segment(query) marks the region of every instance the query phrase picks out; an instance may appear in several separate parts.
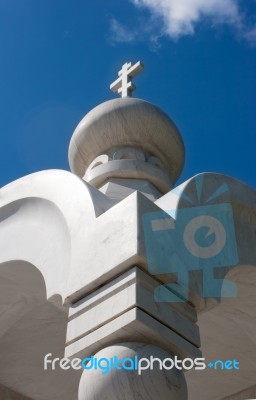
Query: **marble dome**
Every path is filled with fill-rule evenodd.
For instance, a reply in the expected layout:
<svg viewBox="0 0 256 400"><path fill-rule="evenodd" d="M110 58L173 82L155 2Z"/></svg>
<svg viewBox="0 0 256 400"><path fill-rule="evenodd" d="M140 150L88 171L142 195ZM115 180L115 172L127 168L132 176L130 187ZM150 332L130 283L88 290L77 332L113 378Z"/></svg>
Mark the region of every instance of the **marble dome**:
<svg viewBox="0 0 256 400"><path fill-rule="evenodd" d="M134 147L142 150L153 156L158 157L164 165L173 183L177 180L183 167L185 155L184 145L180 134L176 126L168 116L156 106L146 101L137 98L125 97L107 101L99 105L90 111L80 122L74 132L69 145L69 163L72 172L81 177L83 177L88 167L93 160L100 155L104 154L113 148L124 147Z"/></svg>
<svg viewBox="0 0 256 400"><path fill-rule="evenodd" d="M157 360L153 367L155 368L142 371L140 376L137 370L117 369L118 368L111 369L108 373L104 375L101 369L88 369L83 372L80 382L78 400L123 400L127 399L140 400L146 399L149 400L187 400L187 387L183 371L175 368L171 369L160 369ZM104 360L105 364L114 357L123 360L134 359L136 355L140 359L144 359L144 366L146 357L149 361L151 357L162 361L166 359L173 359L172 355L163 349L151 344L128 342L112 345L101 350L93 357L97 360Z"/></svg>

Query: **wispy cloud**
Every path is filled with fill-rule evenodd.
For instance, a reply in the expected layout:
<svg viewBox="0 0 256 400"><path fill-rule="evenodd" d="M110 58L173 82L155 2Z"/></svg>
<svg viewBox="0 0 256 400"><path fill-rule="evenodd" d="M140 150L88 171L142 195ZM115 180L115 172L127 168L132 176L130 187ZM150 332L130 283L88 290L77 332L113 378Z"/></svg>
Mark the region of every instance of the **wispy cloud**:
<svg viewBox="0 0 256 400"><path fill-rule="evenodd" d="M244 34L245 39L247 39L247 41L253 45L256 45L256 25L250 29L245 31Z"/></svg>
<svg viewBox="0 0 256 400"><path fill-rule="evenodd" d="M139 24L136 31L134 26L132 30L114 19L111 22L111 30L113 34L114 41L119 42L130 42L136 39L140 35L144 36L149 34L150 38L154 40L162 36L166 36L173 40L177 40L182 36L195 34L196 26L201 22L206 21L213 27L220 25L229 25L242 37L252 44L256 44L256 26L252 24L246 16L246 12L242 9L243 1L246 3L246 0L153 0L128 0L132 3L139 9L144 9L148 11L150 16L150 29L145 30L145 28Z"/></svg>
<svg viewBox="0 0 256 400"><path fill-rule="evenodd" d="M134 41L136 38L136 32L134 31L122 24L114 18L111 18L110 22L111 36L110 38L111 42L116 43L126 42L127 43Z"/></svg>

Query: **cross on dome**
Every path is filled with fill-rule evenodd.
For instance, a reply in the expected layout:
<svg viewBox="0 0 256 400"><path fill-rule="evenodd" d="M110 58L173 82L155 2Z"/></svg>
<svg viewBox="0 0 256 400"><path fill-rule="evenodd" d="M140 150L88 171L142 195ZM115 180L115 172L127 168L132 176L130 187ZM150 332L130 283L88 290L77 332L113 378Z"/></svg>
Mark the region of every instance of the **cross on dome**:
<svg viewBox="0 0 256 400"><path fill-rule="evenodd" d="M121 95L121 97L130 97L132 96L132 92L136 89L136 87L132 82L132 78L142 71L144 67L142 63L139 61L135 64L133 66L131 62L127 63L127 62L123 65L121 70L118 73L119 78L113 82L110 86L110 89L114 92L119 92L117 93Z"/></svg>

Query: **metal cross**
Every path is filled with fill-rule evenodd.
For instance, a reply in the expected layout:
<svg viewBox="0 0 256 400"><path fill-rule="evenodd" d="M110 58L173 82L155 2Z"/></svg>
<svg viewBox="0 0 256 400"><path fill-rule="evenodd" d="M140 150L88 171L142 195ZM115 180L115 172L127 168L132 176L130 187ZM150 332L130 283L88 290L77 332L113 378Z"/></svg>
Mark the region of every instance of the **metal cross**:
<svg viewBox="0 0 256 400"><path fill-rule="evenodd" d="M133 66L131 62L127 63L127 62L123 65L121 70L118 73L119 78L113 82L110 86L110 89L114 92L119 92L117 93L121 95L121 97L128 97L132 96L132 92L136 89L136 87L132 82L132 78L142 71L144 67L142 63L139 61L135 64Z"/></svg>

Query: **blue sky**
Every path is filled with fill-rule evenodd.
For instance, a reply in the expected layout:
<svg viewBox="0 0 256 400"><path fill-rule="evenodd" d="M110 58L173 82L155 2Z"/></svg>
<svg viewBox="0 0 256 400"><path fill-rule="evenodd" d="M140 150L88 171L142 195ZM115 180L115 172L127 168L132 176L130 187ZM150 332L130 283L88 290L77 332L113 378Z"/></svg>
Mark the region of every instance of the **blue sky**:
<svg viewBox="0 0 256 400"><path fill-rule="evenodd" d="M142 60L146 69L135 79L136 89L135 96L149 101L157 105L169 114L181 131L186 147L186 163L180 182L200 172L211 171L230 175L256 187L255 163L256 119L256 0L250 0L82 0L0 0L0 107L1 146L0 151L0 186L33 172L52 168L69 169L67 158L68 145L73 131L80 120L91 108L106 100L116 97L109 89L109 84L116 79L118 71L124 62Z"/></svg>

